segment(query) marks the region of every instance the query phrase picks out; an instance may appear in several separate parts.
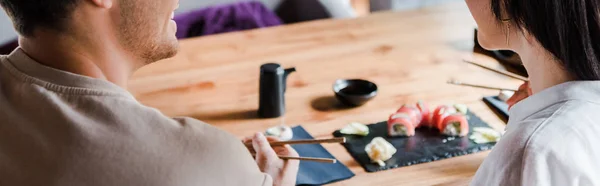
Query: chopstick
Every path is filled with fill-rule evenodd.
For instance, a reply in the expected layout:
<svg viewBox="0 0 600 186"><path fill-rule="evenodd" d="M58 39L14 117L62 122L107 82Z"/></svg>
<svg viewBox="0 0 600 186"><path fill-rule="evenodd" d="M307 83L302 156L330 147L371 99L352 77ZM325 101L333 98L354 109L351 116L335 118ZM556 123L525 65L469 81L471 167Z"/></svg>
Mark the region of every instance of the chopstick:
<svg viewBox="0 0 600 186"><path fill-rule="evenodd" d="M278 146L290 145L311 144L333 143L345 143L347 138L341 137L338 138L322 139L299 140L282 141L272 142L269 144L273 147ZM336 159L324 158L302 157L279 156L280 159L287 160L295 160L308 161L324 163L330 163L332 164L337 162L337 160ZM254 156L255 156L255 152L251 143L246 143L245 145L249 150L252 154Z"/></svg>
<svg viewBox="0 0 600 186"><path fill-rule="evenodd" d="M466 59L463 59L464 62L480 67L497 73L516 79L524 81L528 81L528 79L520 75L506 71L492 68Z"/></svg>
<svg viewBox="0 0 600 186"><path fill-rule="evenodd" d="M337 138L321 139L299 140L282 141L272 142L269 144L272 146L277 146L290 145L309 144L314 144L333 143L345 143L347 138L341 137ZM252 145L253 144L249 143L244 144L250 149L253 149Z"/></svg>
<svg viewBox="0 0 600 186"><path fill-rule="evenodd" d="M282 146L287 144L288 145L308 144L313 144L332 143L345 143L347 138L341 137L337 138L321 139L302 140L281 141L269 143L272 145L270 146Z"/></svg>
<svg viewBox="0 0 600 186"><path fill-rule="evenodd" d="M279 156L280 159L285 160L292 160L309 161L323 163L328 163L333 164L337 163L337 161L336 159L324 158L319 158L301 157L293 157L283 156Z"/></svg>
<svg viewBox="0 0 600 186"><path fill-rule="evenodd" d="M458 81L452 80L447 81L448 84L450 84L463 86L467 86L471 87L487 89L496 90L505 91L505 90L509 91L513 91L515 92L518 90L512 89L511 89L495 87L480 85L476 85L472 84L464 83Z"/></svg>
<svg viewBox="0 0 600 186"><path fill-rule="evenodd" d="M309 161L321 163L328 163L332 164L337 163L337 161L336 159L324 158L303 157L299 157L283 156L278 156L280 159L285 160L294 160L305 161ZM256 154L252 154L253 158L255 158Z"/></svg>

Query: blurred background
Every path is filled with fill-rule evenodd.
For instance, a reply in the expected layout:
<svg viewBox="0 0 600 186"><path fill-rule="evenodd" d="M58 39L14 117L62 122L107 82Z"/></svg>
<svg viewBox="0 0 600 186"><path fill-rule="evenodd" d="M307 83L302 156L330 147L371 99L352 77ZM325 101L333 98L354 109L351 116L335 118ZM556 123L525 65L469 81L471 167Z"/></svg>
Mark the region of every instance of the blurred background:
<svg viewBox="0 0 600 186"><path fill-rule="evenodd" d="M253 0L257 2L268 11L272 11L281 20L282 24L290 24L321 19L342 18L350 18L367 15L374 12L391 10L396 11L412 10L428 6L460 0ZM250 0L180 0L180 7L177 11L177 15L185 14L191 12L196 12L208 9L222 8L224 6L238 6L237 4L250 2ZM17 46L16 43L17 34L14 30L9 18L3 10L0 14L0 54L4 54L8 53ZM209 35L208 34L197 33L181 35L179 38L185 38L195 36ZM233 31L251 29L244 26L243 28L232 29ZM272 24L265 26L258 26L255 28L263 28L269 26L277 26ZM212 32L209 34L215 34L219 32Z"/></svg>

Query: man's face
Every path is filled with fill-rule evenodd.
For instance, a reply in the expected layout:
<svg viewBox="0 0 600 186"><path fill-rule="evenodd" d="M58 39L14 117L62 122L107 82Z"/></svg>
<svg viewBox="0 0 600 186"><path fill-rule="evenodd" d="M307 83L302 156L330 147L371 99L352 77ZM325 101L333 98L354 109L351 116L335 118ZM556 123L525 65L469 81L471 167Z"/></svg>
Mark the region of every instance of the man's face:
<svg viewBox="0 0 600 186"><path fill-rule="evenodd" d="M176 24L172 19L174 14L174 10L178 7L178 0L117 0L117 5L119 10L120 18L118 27L118 39L122 46L136 57L142 59L145 64L140 64L143 65L174 56L178 50L178 42L175 34L177 29Z"/></svg>

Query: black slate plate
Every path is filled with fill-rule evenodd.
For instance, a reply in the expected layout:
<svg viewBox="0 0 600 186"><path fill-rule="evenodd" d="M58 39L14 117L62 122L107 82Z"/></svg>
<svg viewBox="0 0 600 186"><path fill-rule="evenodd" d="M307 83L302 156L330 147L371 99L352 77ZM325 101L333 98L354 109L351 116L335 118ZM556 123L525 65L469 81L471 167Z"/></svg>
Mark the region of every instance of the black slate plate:
<svg viewBox="0 0 600 186"><path fill-rule="evenodd" d="M487 97L484 97L483 99L487 104L498 112L503 118L503 119L508 120L509 116L508 111L508 104L505 102L499 99L498 96L491 96Z"/></svg>
<svg viewBox="0 0 600 186"><path fill-rule="evenodd" d="M347 141L344 145L347 150L363 167L367 172L374 172L412 165L440 160L474 153L491 149L496 143L484 144L477 144L468 139L472 133L465 137L453 138L440 135L438 129L429 129L421 128L417 129L415 136L409 138L405 137L388 137L387 132L387 122L382 122L369 125L370 131L369 135L364 137L358 136L341 134L338 130L332 134L337 137L346 137ZM386 166L380 167L371 161L364 149L366 145L372 141L374 137L383 137L392 144L398 151L390 160L386 161ZM489 127L489 125L472 113L468 112L470 128L481 127Z"/></svg>

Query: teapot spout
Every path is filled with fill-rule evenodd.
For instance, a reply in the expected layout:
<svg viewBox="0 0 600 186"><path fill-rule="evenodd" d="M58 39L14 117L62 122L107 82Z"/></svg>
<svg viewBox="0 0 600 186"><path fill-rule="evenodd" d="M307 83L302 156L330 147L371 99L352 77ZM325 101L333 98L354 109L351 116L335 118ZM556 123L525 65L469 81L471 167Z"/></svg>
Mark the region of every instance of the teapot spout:
<svg viewBox="0 0 600 186"><path fill-rule="evenodd" d="M283 81L283 88L284 92L286 91L287 87L287 79L288 75L289 75L294 72L296 72L296 68L289 68L284 70Z"/></svg>
<svg viewBox="0 0 600 186"><path fill-rule="evenodd" d="M286 77L290 74L294 72L296 72L296 68L287 68L289 69L285 69L284 72L284 76Z"/></svg>

